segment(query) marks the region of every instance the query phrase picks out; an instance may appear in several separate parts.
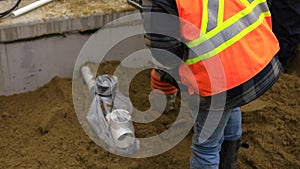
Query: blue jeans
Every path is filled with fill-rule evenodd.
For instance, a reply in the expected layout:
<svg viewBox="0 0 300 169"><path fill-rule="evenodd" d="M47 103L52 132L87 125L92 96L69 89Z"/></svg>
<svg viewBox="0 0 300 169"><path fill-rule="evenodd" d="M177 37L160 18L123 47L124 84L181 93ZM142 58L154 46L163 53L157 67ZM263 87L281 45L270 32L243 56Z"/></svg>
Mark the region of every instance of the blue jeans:
<svg viewBox="0 0 300 169"><path fill-rule="evenodd" d="M225 110L200 110L198 114L194 128L194 135L192 143L192 155L190 161L190 169L219 169L219 153L223 140L239 140L242 134L241 123L242 118L240 108L237 108L233 108Z"/></svg>

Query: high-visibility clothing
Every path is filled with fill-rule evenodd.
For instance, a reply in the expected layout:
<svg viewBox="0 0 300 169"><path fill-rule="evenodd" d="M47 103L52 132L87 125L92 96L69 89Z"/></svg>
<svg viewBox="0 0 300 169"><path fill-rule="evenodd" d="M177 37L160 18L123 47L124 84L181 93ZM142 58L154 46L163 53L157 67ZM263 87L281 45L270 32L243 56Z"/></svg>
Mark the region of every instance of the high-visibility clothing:
<svg viewBox="0 0 300 169"><path fill-rule="evenodd" d="M253 77L263 69L268 64L279 49L279 44L271 29L271 19L269 10L267 5L266 0L176 0L179 17L181 18L181 33L187 42L185 43L190 49L190 54L185 62L188 67L182 65L179 71L181 78L183 84L187 85L191 94L197 93L203 96L210 96L233 88L247 81ZM193 74L188 74L190 70ZM194 79L196 83L192 83Z"/></svg>

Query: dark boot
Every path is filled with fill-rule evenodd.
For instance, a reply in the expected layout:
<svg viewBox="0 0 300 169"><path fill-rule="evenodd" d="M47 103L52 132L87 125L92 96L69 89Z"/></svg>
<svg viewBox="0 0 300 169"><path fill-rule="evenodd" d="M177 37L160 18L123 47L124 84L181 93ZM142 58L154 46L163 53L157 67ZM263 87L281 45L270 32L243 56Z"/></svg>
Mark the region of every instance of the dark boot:
<svg viewBox="0 0 300 169"><path fill-rule="evenodd" d="M238 151L241 145L241 141L239 140L235 140L231 141L227 140L223 140L225 141L222 144L222 145L220 153L220 160L219 169L237 169L237 157Z"/></svg>

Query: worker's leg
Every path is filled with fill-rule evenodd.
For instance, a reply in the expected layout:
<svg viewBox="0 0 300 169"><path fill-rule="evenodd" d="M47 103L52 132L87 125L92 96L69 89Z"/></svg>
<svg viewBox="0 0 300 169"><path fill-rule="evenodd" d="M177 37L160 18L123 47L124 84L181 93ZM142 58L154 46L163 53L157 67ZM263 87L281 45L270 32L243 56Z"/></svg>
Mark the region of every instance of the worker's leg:
<svg viewBox="0 0 300 169"><path fill-rule="evenodd" d="M224 140L235 140L240 139L240 138L242 135L242 130L241 126L242 122L242 117L240 108L238 107L239 108L234 108L231 113L230 117L225 128L224 133Z"/></svg>
<svg viewBox="0 0 300 169"><path fill-rule="evenodd" d="M242 119L240 108L235 108L231 113L231 115L228 121L224 131L224 140L221 147L220 156L220 162L219 169L236 169L237 167L237 158L238 150L240 147L241 143L240 139L242 135L242 131L241 127Z"/></svg>
<svg viewBox="0 0 300 169"><path fill-rule="evenodd" d="M224 133L225 127L227 124L230 117L231 121L230 124L227 128L228 132L230 129L230 134L227 135L231 138L236 138L241 135L240 125L240 121L241 115L236 116L236 114L239 114L239 109L229 109L227 110L211 110L209 113L208 110L200 110L198 114L197 119L195 124L193 141L192 146L192 155L191 159L190 164L191 169L218 169L219 165L219 150L220 152L222 142L224 138ZM216 123L218 124L217 128L206 127ZM213 120L206 120L211 118ZM236 130L236 133L232 132Z"/></svg>

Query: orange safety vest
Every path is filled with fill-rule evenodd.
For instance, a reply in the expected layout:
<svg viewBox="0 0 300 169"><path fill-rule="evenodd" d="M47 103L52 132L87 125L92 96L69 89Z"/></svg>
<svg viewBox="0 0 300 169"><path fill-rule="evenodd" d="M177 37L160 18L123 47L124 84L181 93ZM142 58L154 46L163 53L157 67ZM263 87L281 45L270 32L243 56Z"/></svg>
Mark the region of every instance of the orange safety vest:
<svg viewBox="0 0 300 169"><path fill-rule="evenodd" d="M210 96L233 88L249 80L257 74L268 64L279 49L279 44L271 29L271 16L266 0L176 0L177 7L179 16L181 20L181 34L185 39L191 53L196 53L196 55L190 55L185 62L186 66L182 65L179 69L182 83L188 86L190 95L196 93L202 96Z"/></svg>

